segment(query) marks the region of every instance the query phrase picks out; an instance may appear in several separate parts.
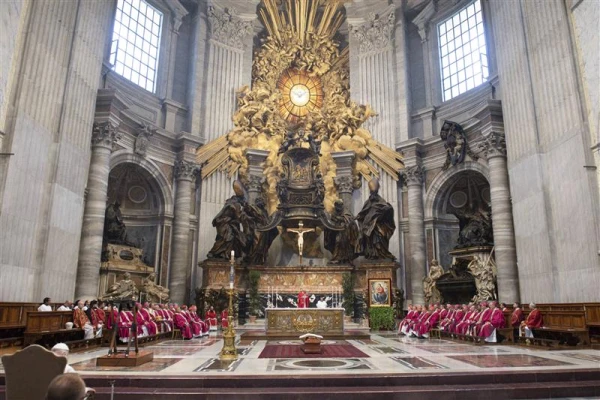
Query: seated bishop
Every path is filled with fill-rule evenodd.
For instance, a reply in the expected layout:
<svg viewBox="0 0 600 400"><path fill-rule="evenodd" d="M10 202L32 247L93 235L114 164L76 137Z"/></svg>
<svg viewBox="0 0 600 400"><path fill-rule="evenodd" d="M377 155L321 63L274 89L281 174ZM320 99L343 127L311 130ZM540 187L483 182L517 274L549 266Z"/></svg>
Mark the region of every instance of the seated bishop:
<svg viewBox="0 0 600 400"><path fill-rule="evenodd" d="M215 311L213 306L210 306L209 310L206 313L205 320L209 325L210 332L211 331L217 331L217 315Z"/></svg>

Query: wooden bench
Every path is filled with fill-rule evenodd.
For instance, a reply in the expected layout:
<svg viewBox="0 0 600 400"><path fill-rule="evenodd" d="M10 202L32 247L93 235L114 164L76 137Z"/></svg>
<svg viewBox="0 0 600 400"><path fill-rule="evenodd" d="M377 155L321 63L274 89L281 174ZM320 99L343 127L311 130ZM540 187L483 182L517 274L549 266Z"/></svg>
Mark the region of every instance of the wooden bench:
<svg viewBox="0 0 600 400"><path fill-rule="evenodd" d="M586 315L586 306L582 303L556 304L551 303L549 304L539 304L537 308L540 312L543 318L543 326L540 328L533 329L534 339L533 343L540 342L541 345L550 347L566 345L571 346L590 346L590 324L595 322L592 320L588 322ZM590 313L595 313L600 304L596 303L590 303Z"/></svg>
<svg viewBox="0 0 600 400"><path fill-rule="evenodd" d="M58 342L75 342L83 340L84 333L82 329L75 328L71 329L66 329L66 322L73 322L73 311L62 311L40 312L36 311L34 312L28 312L26 328L24 335L24 347L33 344L39 344L47 348L51 347Z"/></svg>

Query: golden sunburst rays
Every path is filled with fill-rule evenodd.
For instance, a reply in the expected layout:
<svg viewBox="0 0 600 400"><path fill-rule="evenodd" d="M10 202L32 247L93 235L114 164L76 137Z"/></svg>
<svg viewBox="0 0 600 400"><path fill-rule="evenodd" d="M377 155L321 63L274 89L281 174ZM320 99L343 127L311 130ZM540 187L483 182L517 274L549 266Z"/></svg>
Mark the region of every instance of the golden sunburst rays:
<svg viewBox="0 0 600 400"><path fill-rule="evenodd" d="M343 14L339 12L340 2L333 0L285 0L285 7L286 11L280 11L276 0L263 0L264 7L259 11L262 21L266 28L269 36L276 38L280 41L284 40L285 33L288 29L298 40L303 47L307 42L311 34L332 38L336 33L343 22ZM322 12L319 12L322 5Z"/></svg>
<svg viewBox="0 0 600 400"><path fill-rule="evenodd" d="M282 97L279 108L280 113L284 119L292 123L298 122L300 118L304 117L314 110L320 108L323 104L323 99L324 95L321 80L317 77L312 77L308 75L306 71L291 69L287 69L280 77L277 84L277 88L281 91Z"/></svg>

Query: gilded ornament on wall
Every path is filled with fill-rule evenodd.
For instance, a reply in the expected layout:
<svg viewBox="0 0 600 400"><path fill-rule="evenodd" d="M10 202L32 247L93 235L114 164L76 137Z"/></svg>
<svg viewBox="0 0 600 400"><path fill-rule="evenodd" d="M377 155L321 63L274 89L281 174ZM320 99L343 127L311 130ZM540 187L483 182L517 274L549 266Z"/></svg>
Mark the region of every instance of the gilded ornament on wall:
<svg viewBox="0 0 600 400"><path fill-rule="evenodd" d="M269 214L274 212L283 194L277 189L282 170L280 149L293 125L303 127L313 140L302 143L302 147L310 148L319 155L319 167L325 189L324 207L331 212L338 195L335 182L336 166L331 153L342 151L354 151L356 161L353 167L353 187L360 187L361 176L369 180L382 170L396 180L403 166L401 154L377 142L362 124L378 114L369 106L357 104L350 99L349 84L349 47L342 48L334 38L345 19L337 1L299 0L280 3L276 0L263 0L258 12L268 34L254 59L252 70L252 87L242 87L237 94L238 109L233 116L234 128L224 135L200 148L197 153L197 161L202 167L202 179L220 170L232 176L237 173L245 180L249 171L245 151L250 148L270 151L264 165L266 201Z"/></svg>

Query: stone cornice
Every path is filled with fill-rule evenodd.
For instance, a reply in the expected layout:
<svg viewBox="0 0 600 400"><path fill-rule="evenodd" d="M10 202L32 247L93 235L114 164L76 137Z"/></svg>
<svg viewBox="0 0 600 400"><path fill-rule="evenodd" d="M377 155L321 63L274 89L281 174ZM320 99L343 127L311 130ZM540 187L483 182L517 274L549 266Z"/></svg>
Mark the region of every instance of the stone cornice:
<svg viewBox="0 0 600 400"><path fill-rule="evenodd" d="M435 15L436 11L436 5L434 0L431 0L427 5L411 22L418 27L418 31L422 42L426 42L428 40L429 28L431 18Z"/></svg>

